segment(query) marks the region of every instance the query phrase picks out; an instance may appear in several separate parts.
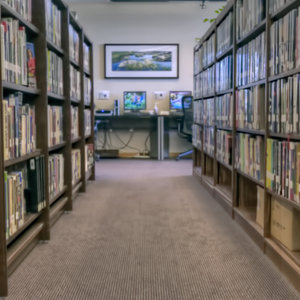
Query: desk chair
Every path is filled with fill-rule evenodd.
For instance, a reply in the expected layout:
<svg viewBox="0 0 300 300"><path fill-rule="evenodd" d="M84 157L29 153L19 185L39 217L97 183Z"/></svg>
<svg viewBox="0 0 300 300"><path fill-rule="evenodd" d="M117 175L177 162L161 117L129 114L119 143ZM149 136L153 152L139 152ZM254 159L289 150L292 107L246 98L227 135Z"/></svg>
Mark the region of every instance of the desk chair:
<svg viewBox="0 0 300 300"><path fill-rule="evenodd" d="M192 142L192 136L193 116L193 97L191 96L186 96L182 97L182 103L183 117L182 121L180 125L180 128L178 132L179 136L186 138L191 144ZM193 153L192 149L178 155L176 159L177 161L181 158L189 155Z"/></svg>

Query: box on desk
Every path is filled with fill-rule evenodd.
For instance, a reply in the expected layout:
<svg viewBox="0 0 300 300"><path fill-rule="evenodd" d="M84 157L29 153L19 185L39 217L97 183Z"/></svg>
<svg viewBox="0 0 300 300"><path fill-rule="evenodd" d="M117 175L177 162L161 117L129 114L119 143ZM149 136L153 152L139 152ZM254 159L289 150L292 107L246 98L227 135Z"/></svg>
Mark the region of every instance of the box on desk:
<svg viewBox="0 0 300 300"><path fill-rule="evenodd" d="M300 212L286 204L279 202L276 197L272 196L271 205L271 235L275 238L291 251L295 251L300 250Z"/></svg>

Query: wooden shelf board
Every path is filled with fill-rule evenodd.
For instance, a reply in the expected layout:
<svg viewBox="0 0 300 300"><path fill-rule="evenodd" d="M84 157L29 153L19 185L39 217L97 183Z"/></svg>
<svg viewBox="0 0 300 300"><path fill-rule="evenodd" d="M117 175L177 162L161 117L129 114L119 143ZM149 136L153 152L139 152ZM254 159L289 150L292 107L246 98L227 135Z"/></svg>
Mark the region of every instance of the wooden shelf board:
<svg viewBox="0 0 300 300"><path fill-rule="evenodd" d="M216 92L216 96L223 95L230 93L233 93L233 88L229 88L231 89L223 90L225 91Z"/></svg>
<svg viewBox="0 0 300 300"><path fill-rule="evenodd" d="M230 204L232 205L232 191L231 186L226 185L222 185L218 184L215 187L215 191L219 193L224 199L225 200Z"/></svg>
<svg viewBox="0 0 300 300"><path fill-rule="evenodd" d="M200 167L194 167L194 173L195 173L200 177L202 177L202 168Z"/></svg>
<svg viewBox="0 0 300 300"><path fill-rule="evenodd" d="M82 101L75 98L71 97L70 99L73 104L78 104Z"/></svg>
<svg viewBox="0 0 300 300"><path fill-rule="evenodd" d="M202 37L201 40L202 43L206 41L215 31L215 22L213 22L209 28Z"/></svg>
<svg viewBox="0 0 300 300"><path fill-rule="evenodd" d="M72 201L74 198L75 193L76 195L77 197L77 194L80 192L78 192L82 185L82 182L79 182L72 190Z"/></svg>
<svg viewBox="0 0 300 300"><path fill-rule="evenodd" d="M19 20L19 25L21 26L25 26L27 30L27 33L35 34L36 35L40 33L39 29L30 22L29 22L23 18L21 14L20 14L16 11L10 6L2 0L0 1L1 5L1 12L2 18L5 17L12 17Z"/></svg>
<svg viewBox="0 0 300 300"><path fill-rule="evenodd" d="M65 205L67 203L68 199L69 198L65 197L60 199L58 201L50 207L50 213L49 218L50 216L50 221L55 218L55 217L59 212Z"/></svg>
<svg viewBox="0 0 300 300"><path fill-rule="evenodd" d="M80 178L76 180L72 186L72 191L76 186L82 179L83 178L81 178Z"/></svg>
<svg viewBox="0 0 300 300"><path fill-rule="evenodd" d="M243 219L249 223L253 229L254 229L263 237L264 234L262 226L261 228L256 221L256 207L235 207L234 209L235 213L238 213Z"/></svg>
<svg viewBox="0 0 300 300"><path fill-rule="evenodd" d="M63 141L63 142L57 145L52 146L48 147L48 151L51 152L62 148L65 147L66 143L66 141Z"/></svg>
<svg viewBox="0 0 300 300"><path fill-rule="evenodd" d="M62 101L66 100L65 96L61 95L51 92L48 91L47 94L48 98L49 98Z"/></svg>
<svg viewBox="0 0 300 300"><path fill-rule="evenodd" d="M233 129L234 128L230 127L216 126L217 129L222 130L229 131L233 131Z"/></svg>
<svg viewBox="0 0 300 300"><path fill-rule="evenodd" d="M85 139L87 139L91 137L93 135L89 134L85 136Z"/></svg>
<svg viewBox="0 0 300 300"><path fill-rule="evenodd" d="M41 150L38 149L33 152L16 158L4 161L4 166L5 168L11 166L28 160L32 158L40 155L41 154Z"/></svg>
<svg viewBox="0 0 300 300"><path fill-rule="evenodd" d="M269 82L279 80L277 79L281 79L287 77L292 76L298 73L300 73L300 68L297 68L293 69L283 73L269 77L268 80Z"/></svg>
<svg viewBox="0 0 300 300"><path fill-rule="evenodd" d="M237 170L236 169L237 173L250 180L254 182L260 186L264 187L264 184L265 186L264 180L259 180L249 175L238 169Z"/></svg>
<svg viewBox="0 0 300 300"><path fill-rule="evenodd" d="M51 205L59 198L66 192L68 187L66 186L64 186L62 190L63 191L61 191L56 195L49 201L50 205Z"/></svg>
<svg viewBox="0 0 300 300"><path fill-rule="evenodd" d="M293 9L298 8L299 6L299 0L295 0L291 1L291 0L289 1L281 7L275 12L270 15L271 20L277 20L283 17L289 12Z"/></svg>
<svg viewBox="0 0 300 300"><path fill-rule="evenodd" d="M255 135L258 135L265 136L265 130L261 130L249 129L241 128L237 128L236 131L238 132L247 133Z"/></svg>
<svg viewBox="0 0 300 300"><path fill-rule="evenodd" d="M55 52L59 55L61 56L64 55L64 52L62 48L58 46L54 43L48 39L46 39L47 44L47 48Z"/></svg>
<svg viewBox="0 0 300 300"><path fill-rule="evenodd" d="M287 203L289 205L293 207L298 210L300 210L300 204L299 204L296 202L280 195L267 188L266 190L268 194L269 194L275 197L281 202Z"/></svg>
<svg viewBox="0 0 300 300"><path fill-rule="evenodd" d="M208 95L206 96L202 96L201 99L205 99L214 98L215 96L214 92L213 94Z"/></svg>
<svg viewBox="0 0 300 300"><path fill-rule="evenodd" d="M38 219L41 214L41 212L37 213L31 214L26 214L23 226L22 226L11 236L6 240L6 244L7 246L11 243L24 231L37 219Z"/></svg>
<svg viewBox="0 0 300 300"><path fill-rule="evenodd" d="M88 103L84 103L84 106L87 107L91 107L91 106L90 102L88 105Z"/></svg>
<svg viewBox="0 0 300 300"><path fill-rule="evenodd" d="M69 14L69 21L72 26L73 26L76 31L81 31L82 29L81 25L80 25L71 12Z"/></svg>
<svg viewBox="0 0 300 300"><path fill-rule="evenodd" d="M202 71L203 73L203 70L200 70L198 73L194 74L194 77L198 76Z"/></svg>
<svg viewBox="0 0 300 300"><path fill-rule="evenodd" d="M226 57L227 55L232 54L233 49L233 45L232 45L222 53L216 56L216 60L219 61Z"/></svg>
<svg viewBox="0 0 300 300"><path fill-rule="evenodd" d="M88 170L85 174L85 180L88 181L92 174L92 169Z"/></svg>
<svg viewBox="0 0 300 300"><path fill-rule="evenodd" d="M196 147L198 146L193 145L194 148L199 151L202 151L202 148Z"/></svg>
<svg viewBox="0 0 300 300"><path fill-rule="evenodd" d="M71 145L72 144L79 142L81 139L81 137L78 137L76 138L71 141Z"/></svg>
<svg viewBox="0 0 300 300"><path fill-rule="evenodd" d="M205 155L209 156L210 158L214 159L214 155L210 155L212 154L205 152L207 151L203 151Z"/></svg>
<svg viewBox="0 0 300 300"><path fill-rule="evenodd" d="M204 67L203 65L203 71L204 71L211 67L215 64L215 61L214 61L210 63L206 66Z"/></svg>
<svg viewBox="0 0 300 300"><path fill-rule="evenodd" d="M84 70L85 75L90 76L90 71L89 71L85 69Z"/></svg>
<svg viewBox="0 0 300 300"><path fill-rule="evenodd" d="M262 85L264 85L266 82L266 80L264 79L260 80L255 82L240 86L237 87L237 90L241 90L257 86Z"/></svg>
<svg viewBox="0 0 300 300"><path fill-rule="evenodd" d="M246 44L252 40L264 31L265 31L266 25L266 19L264 19L259 25L254 28L243 37L237 41L237 45L239 48Z"/></svg>
<svg viewBox="0 0 300 300"><path fill-rule="evenodd" d="M228 165L228 164L218 159L217 158L217 162L224 166L225 167L229 170L232 171L233 169L232 165Z"/></svg>
<svg viewBox="0 0 300 300"><path fill-rule="evenodd" d="M23 93L34 95L38 95L40 94L40 90L31 88L26 86L20 85L6 81L2 80L2 85L3 89L5 89L22 92Z"/></svg>
<svg viewBox="0 0 300 300"><path fill-rule="evenodd" d="M270 137L275 138L281 138L288 139L288 138L292 140L300 140L300 136L299 134L295 134L281 133L274 133L270 132L269 135Z"/></svg>
<svg viewBox="0 0 300 300"><path fill-rule="evenodd" d="M227 16L230 11L233 11L233 7L234 7L235 0L228 0L226 4L222 11L219 13L215 21L217 26L221 24L219 23L222 23Z"/></svg>
<svg viewBox="0 0 300 300"><path fill-rule="evenodd" d="M206 182L207 184L211 186L212 190L214 187L214 180L213 176L206 175L202 175L202 180Z"/></svg>
<svg viewBox="0 0 300 300"><path fill-rule="evenodd" d="M203 124L201 123L193 122L194 124L199 126L203 126Z"/></svg>
<svg viewBox="0 0 300 300"><path fill-rule="evenodd" d="M77 68L79 68L79 63L74 60L75 59L70 58L70 63Z"/></svg>

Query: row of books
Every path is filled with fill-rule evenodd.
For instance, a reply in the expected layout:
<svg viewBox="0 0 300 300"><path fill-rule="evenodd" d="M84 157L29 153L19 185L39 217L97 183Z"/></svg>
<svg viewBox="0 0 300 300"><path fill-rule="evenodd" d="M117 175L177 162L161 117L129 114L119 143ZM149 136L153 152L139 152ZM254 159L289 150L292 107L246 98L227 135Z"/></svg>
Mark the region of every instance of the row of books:
<svg viewBox="0 0 300 300"><path fill-rule="evenodd" d="M199 72L203 70L203 48L198 46L199 47L195 48L194 57L194 73L195 75L199 73Z"/></svg>
<svg viewBox="0 0 300 300"><path fill-rule="evenodd" d="M240 90L236 91L236 126L239 128L262 130L265 128L265 85L257 86L248 89Z"/></svg>
<svg viewBox="0 0 300 300"><path fill-rule="evenodd" d="M233 58L231 54L220 61L216 63L216 92L221 92L232 88L233 76L232 68L233 64Z"/></svg>
<svg viewBox="0 0 300 300"><path fill-rule="evenodd" d="M272 139L267 139L267 152L268 154L267 158L266 187L274 192L295 202L300 203L300 199L299 195L300 189L300 170L299 166L300 162L300 143L296 142L284 141L286 140L281 141Z"/></svg>
<svg viewBox="0 0 300 300"><path fill-rule="evenodd" d="M79 137L79 108L76 106L71 106L71 139L74 139Z"/></svg>
<svg viewBox="0 0 300 300"><path fill-rule="evenodd" d="M204 97L209 95L214 94L215 74L214 73L215 66L213 66L200 73L200 96L204 96Z"/></svg>
<svg viewBox="0 0 300 300"><path fill-rule="evenodd" d="M195 99L199 99L202 95L202 73L197 74L199 75L194 76L194 97Z"/></svg>
<svg viewBox="0 0 300 300"><path fill-rule="evenodd" d="M75 62L79 63L79 35L77 31L75 30L71 24L69 24L69 50L70 58L74 60Z"/></svg>
<svg viewBox="0 0 300 300"><path fill-rule="evenodd" d="M55 53L50 50L47 50L47 79L48 91L59 95L63 95L63 62L62 58Z"/></svg>
<svg viewBox="0 0 300 300"><path fill-rule="evenodd" d="M3 106L3 140L4 160L7 160L22 156L35 151L36 147L36 132L35 111L35 107L28 104L23 105L23 94L19 92L15 92L17 93L9 95L9 97L2 100Z"/></svg>
<svg viewBox="0 0 300 300"><path fill-rule="evenodd" d="M44 155L29 160L16 170L12 171L4 171L5 205L6 231L6 239L7 239L16 233L19 228L24 224L26 214L34 213L38 213L46 206L45 199L45 184L44 161Z"/></svg>
<svg viewBox="0 0 300 300"><path fill-rule="evenodd" d="M282 18L276 21L271 25L270 32L270 77L293 69L296 67L300 67L300 25L299 21L300 13L300 6L298 9L294 9L287 14Z"/></svg>
<svg viewBox="0 0 300 300"><path fill-rule="evenodd" d="M215 118L214 112L215 114L214 107L214 98L210 98L210 99L201 100L198 102L202 102L203 106L203 110L199 113L203 116L203 120L199 119L203 122L199 122L201 123L208 126L213 126L214 124ZM201 116L200 117L201 119Z"/></svg>
<svg viewBox="0 0 300 300"><path fill-rule="evenodd" d="M204 140L203 143L203 148L204 152L205 152L210 155L214 157L214 128L212 127L204 127L203 132L203 136Z"/></svg>
<svg viewBox="0 0 300 300"><path fill-rule="evenodd" d="M48 164L49 184L49 195L50 199L52 199L63 190L64 186L64 158L62 154L54 154L49 156L48 160Z"/></svg>
<svg viewBox="0 0 300 300"><path fill-rule="evenodd" d="M221 130L217 130L216 139L216 156L217 160L218 160L225 163L229 165L232 165L232 133L228 131Z"/></svg>
<svg viewBox="0 0 300 300"><path fill-rule="evenodd" d="M89 171L93 167L94 163L94 145L92 144L86 144L85 147L85 172Z"/></svg>
<svg viewBox="0 0 300 300"><path fill-rule="evenodd" d="M81 178L81 154L80 149L73 149L71 154L72 166L72 185L74 185L75 184L77 180Z"/></svg>
<svg viewBox="0 0 300 300"><path fill-rule="evenodd" d="M54 146L63 142L63 110L61 106L52 106L48 105L48 146Z"/></svg>
<svg viewBox="0 0 300 300"><path fill-rule="evenodd" d="M3 80L17 84L23 85L27 86L28 85L33 88L36 88L35 65L35 58L34 45L31 43L27 43L25 27L19 25L19 21L11 18L3 18L1 24L1 71Z"/></svg>
<svg viewBox="0 0 300 300"><path fill-rule="evenodd" d="M235 168L256 179L260 180L264 180L264 166L265 162L264 157L265 157L264 146L264 142L262 136L254 136L249 134L241 133L236 134L235 153Z"/></svg>
<svg viewBox="0 0 300 300"><path fill-rule="evenodd" d="M218 56L225 52L226 50L232 46L233 42L233 14L234 13L230 12L222 23L218 26L217 31L217 48L216 55Z"/></svg>
<svg viewBox="0 0 300 300"><path fill-rule="evenodd" d="M216 126L228 127L232 128L233 105L233 97L232 93L228 93L218 97L217 96L215 101L216 121Z"/></svg>
<svg viewBox="0 0 300 300"><path fill-rule="evenodd" d="M70 97L75 99L77 100L81 100L80 85L80 73L76 68L71 65L70 66Z"/></svg>
<svg viewBox="0 0 300 300"><path fill-rule="evenodd" d="M52 42L58 46L61 47L61 12L55 4L50 0L45 0L45 4L46 16L45 14L46 22L46 37Z"/></svg>
<svg viewBox="0 0 300 300"><path fill-rule="evenodd" d="M258 36L247 44L237 50L237 86L240 86L252 83L261 80L265 78L266 64L266 36L264 32Z"/></svg>
<svg viewBox="0 0 300 300"><path fill-rule="evenodd" d="M201 150L202 150L203 131L203 127L195 124L193 124L192 131L192 142L193 146Z"/></svg>
<svg viewBox="0 0 300 300"><path fill-rule="evenodd" d="M300 90L299 92L300 84L300 74L296 74L296 75L276 81L271 82L269 86L270 90L269 99L269 114L268 118L269 128L271 132L276 133L300 133L299 117L300 113Z"/></svg>
<svg viewBox="0 0 300 300"><path fill-rule="evenodd" d="M253 29L259 25L265 18L265 12L266 0L237 0L236 5L236 34L237 40L243 37Z"/></svg>
<svg viewBox="0 0 300 300"><path fill-rule="evenodd" d="M85 43L83 43L83 57L84 65L84 69L89 72L90 70L90 47Z"/></svg>
<svg viewBox="0 0 300 300"><path fill-rule="evenodd" d="M91 79L86 76L84 76L84 103L86 104L90 104L91 102L92 92Z"/></svg>
<svg viewBox="0 0 300 300"><path fill-rule="evenodd" d="M17 12L27 21L31 22L32 20L32 0L4 0L4 2L8 4L10 6Z"/></svg>
<svg viewBox="0 0 300 300"><path fill-rule="evenodd" d="M199 101L194 101L193 112L193 116L194 114L193 118L194 122L199 124L203 124L203 101L201 101L197 100Z"/></svg>
<svg viewBox="0 0 300 300"><path fill-rule="evenodd" d="M287 3L292 1L290 0L270 0L269 3L269 14L275 13L278 10Z"/></svg>
<svg viewBox="0 0 300 300"><path fill-rule="evenodd" d="M204 42L203 43L202 47L203 55L203 67L205 67L214 62L215 58L216 47L215 46L215 33L214 33Z"/></svg>
<svg viewBox="0 0 300 300"><path fill-rule="evenodd" d="M85 109L84 112L84 120L85 136L92 134L91 133L92 125L91 114L91 110L89 109Z"/></svg>

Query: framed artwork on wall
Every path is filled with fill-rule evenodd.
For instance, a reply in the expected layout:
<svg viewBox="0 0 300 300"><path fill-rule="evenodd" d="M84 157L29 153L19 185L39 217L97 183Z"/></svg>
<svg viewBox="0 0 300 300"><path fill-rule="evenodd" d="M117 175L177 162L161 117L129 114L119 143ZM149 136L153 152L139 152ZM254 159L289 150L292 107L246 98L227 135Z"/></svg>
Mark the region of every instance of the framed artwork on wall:
<svg viewBox="0 0 300 300"><path fill-rule="evenodd" d="M105 78L108 79L177 79L179 76L179 44L105 44L104 47L105 53L104 57L105 61Z"/></svg>

